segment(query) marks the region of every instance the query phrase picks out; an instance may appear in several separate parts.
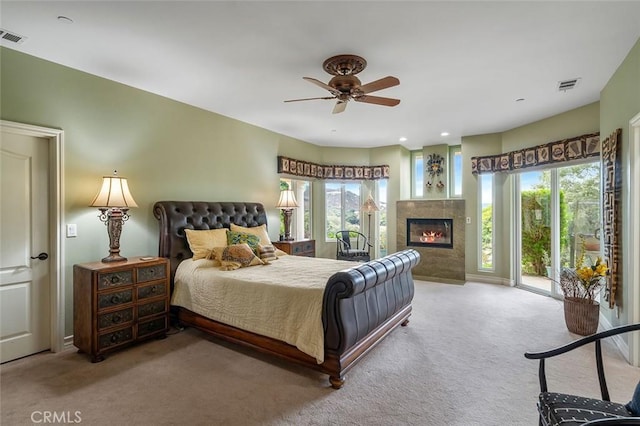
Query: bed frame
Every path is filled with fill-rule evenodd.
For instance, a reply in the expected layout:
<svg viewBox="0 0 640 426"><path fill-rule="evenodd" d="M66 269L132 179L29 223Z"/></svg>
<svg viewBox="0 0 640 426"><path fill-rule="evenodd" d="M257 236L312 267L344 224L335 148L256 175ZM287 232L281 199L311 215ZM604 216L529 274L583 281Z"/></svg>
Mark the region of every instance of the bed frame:
<svg viewBox="0 0 640 426"><path fill-rule="evenodd" d="M346 373L387 335L398 326L408 324L414 292L414 285L411 270L421 259L417 251L410 249L361 264L354 264L354 268L336 273L328 280L323 299L322 317L325 339L325 358L321 365L315 359L289 344L214 321L180 307L173 307L179 325L194 327L218 338L254 349L328 374L331 386L338 390L344 383ZM171 283L172 291L175 272L179 262L192 256L186 238L184 229L211 229L229 227L231 223L249 228L268 223L263 204L246 202L215 202L161 201L154 204L154 215L160 222L159 255L170 259Z"/></svg>

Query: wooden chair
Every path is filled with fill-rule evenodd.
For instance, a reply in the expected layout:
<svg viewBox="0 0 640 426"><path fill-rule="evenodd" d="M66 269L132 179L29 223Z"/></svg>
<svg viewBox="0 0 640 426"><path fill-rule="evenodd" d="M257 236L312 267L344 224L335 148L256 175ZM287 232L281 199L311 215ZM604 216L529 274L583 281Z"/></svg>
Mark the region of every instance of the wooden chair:
<svg viewBox="0 0 640 426"><path fill-rule="evenodd" d="M571 425L640 425L640 413L635 413L630 410L631 404L640 404L635 398L640 398L640 392L636 389L633 402L626 405L610 401L609 393L606 382L602 355L601 340L605 338L624 333L640 330L640 323L614 328L579 339L558 348L543 352L528 352L523 355L528 359L536 359L540 360L538 375L541 389L538 402L539 422L540 426ZM545 371L545 360L593 342L595 343L595 349L596 369L600 385L601 399L595 399L572 395L549 392L547 388L547 383ZM640 389L640 382L637 387Z"/></svg>
<svg viewBox="0 0 640 426"><path fill-rule="evenodd" d="M343 260L365 262L370 260L370 250L371 246L368 241L366 236L360 232L347 230L344 230L336 232L337 244L336 260Z"/></svg>

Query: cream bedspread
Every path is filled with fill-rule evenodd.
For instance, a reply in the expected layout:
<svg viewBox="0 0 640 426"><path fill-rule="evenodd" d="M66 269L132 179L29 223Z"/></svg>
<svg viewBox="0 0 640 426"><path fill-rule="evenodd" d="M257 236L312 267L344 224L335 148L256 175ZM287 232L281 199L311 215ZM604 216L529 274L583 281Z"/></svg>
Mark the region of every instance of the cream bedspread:
<svg viewBox="0 0 640 426"><path fill-rule="evenodd" d="M222 271L209 260L196 260L188 259L181 262L176 271L174 292L171 303L214 320L261 335L277 339L295 346L303 352L313 357L321 364L324 360L324 336L321 313L324 289L329 278L336 272L353 267L353 262L293 256L283 256L269 264L249 267L230 271Z"/></svg>

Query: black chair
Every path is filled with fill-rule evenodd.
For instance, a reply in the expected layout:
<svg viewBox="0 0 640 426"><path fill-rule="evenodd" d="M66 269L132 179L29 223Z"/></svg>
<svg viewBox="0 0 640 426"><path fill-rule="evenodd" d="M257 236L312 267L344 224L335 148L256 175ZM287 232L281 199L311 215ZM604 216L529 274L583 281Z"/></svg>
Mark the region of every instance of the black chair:
<svg viewBox="0 0 640 426"><path fill-rule="evenodd" d="M368 241L366 236L359 232L355 231L344 230L336 232L337 244L336 260L341 260L365 262L370 260L370 250L371 246Z"/></svg>
<svg viewBox="0 0 640 426"><path fill-rule="evenodd" d="M622 404L611 402L605 378L601 344L602 339L620 334L640 330L640 323L612 328L612 329L581 338L558 348L543 352L528 352L523 355L528 359L540 360L538 372L541 392L538 400L539 424L545 426L561 425L566 426L583 425L640 425L640 417L637 417ZM595 399L572 395L548 392L545 370L545 360L593 342L595 343L596 368L599 381L602 399Z"/></svg>

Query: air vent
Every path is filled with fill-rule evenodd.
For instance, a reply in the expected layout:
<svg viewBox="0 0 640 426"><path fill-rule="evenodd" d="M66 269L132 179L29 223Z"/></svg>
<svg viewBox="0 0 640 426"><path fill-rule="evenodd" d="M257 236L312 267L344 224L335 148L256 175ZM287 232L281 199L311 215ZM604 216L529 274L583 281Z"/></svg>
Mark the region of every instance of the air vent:
<svg viewBox="0 0 640 426"><path fill-rule="evenodd" d="M0 39L5 40L6 40L13 43L20 44L24 42L27 38L27 37L22 36L14 32L11 32L0 28Z"/></svg>
<svg viewBox="0 0 640 426"><path fill-rule="evenodd" d="M566 91L572 89L574 89L578 84L580 80L580 78L576 78L572 79L566 80L558 82L558 91Z"/></svg>

